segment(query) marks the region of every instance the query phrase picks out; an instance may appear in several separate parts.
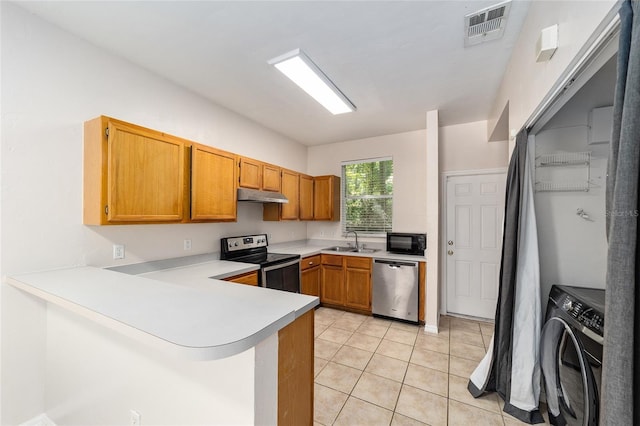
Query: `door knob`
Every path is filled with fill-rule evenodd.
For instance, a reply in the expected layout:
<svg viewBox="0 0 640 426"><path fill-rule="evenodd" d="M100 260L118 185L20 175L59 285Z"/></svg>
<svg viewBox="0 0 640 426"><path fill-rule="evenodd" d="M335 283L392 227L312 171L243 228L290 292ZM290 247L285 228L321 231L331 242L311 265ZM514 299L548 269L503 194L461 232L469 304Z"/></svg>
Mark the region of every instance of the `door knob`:
<svg viewBox="0 0 640 426"><path fill-rule="evenodd" d="M447 254L450 255L450 256L454 254L454 251L452 250L448 250Z"/></svg>
<svg viewBox="0 0 640 426"><path fill-rule="evenodd" d="M451 240L449 240L448 243L448 245L451 245L449 246L453 245L453 241Z"/></svg>

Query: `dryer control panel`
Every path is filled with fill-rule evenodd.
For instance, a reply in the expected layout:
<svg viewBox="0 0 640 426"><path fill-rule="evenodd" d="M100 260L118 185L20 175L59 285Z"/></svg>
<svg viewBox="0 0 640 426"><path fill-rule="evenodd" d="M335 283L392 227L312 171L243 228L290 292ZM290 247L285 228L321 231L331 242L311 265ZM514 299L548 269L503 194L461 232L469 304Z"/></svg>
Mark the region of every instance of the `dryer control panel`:
<svg viewBox="0 0 640 426"><path fill-rule="evenodd" d="M564 312L584 332L591 335L590 337L598 341L602 340L604 333L604 317L605 289L580 287L561 285L553 285L549 295L549 302L547 315L551 306Z"/></svg>
<svg viewBox="0 0 640 426"><path fill-rule="evenodd" d="M573 296L565 293L559 300L555 299L558 303L558 306L586 328L591 330L601 336L603 336L604 328L604 315L599 311Z"/></svg>

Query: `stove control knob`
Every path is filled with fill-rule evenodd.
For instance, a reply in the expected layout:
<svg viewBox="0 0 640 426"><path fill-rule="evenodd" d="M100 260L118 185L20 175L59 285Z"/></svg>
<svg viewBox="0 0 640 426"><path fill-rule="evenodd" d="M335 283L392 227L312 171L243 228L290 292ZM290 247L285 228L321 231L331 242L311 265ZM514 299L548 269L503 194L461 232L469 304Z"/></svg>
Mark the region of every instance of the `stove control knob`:
<svg viewBox="0 0 640 426"><path fill-rule="evenodd" d="M573 304L571 300L567 299L568 300L565 300L562 306L562 308L569 312L573 309Z"/></svg>
<svg viewBox="0 0 640 426"><path fill-rule="evenodd" d="M238 245L238 243L236 242L232 244L234 245L232 246L237 247Z"/></svg>

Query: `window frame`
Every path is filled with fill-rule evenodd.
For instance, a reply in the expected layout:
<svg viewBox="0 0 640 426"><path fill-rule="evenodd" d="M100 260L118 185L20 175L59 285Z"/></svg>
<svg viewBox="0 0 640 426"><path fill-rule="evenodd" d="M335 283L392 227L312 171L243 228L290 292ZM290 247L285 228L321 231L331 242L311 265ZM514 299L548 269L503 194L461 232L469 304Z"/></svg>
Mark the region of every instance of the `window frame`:
<svg viewBox="0 0 640 426"><path fill-rule="evenodd" d="M383 157L377 157L364 159L344 161L341 162L341 176L342 180L341 185L341 233L344 238L348 232L357 232L359 237L360 236L375 238L386 238L387 231L377 232L351 231L346 231L346 223L347 225L346 216L347 212L346 203L346 191L347 181L345 171L345 166L356 164L369 163L385 161L393 161L393 156L385 156ZM390 195L380 196L365 196L368 197L378 199L387 198L391 198L392 208L393 211L394 193ZM392 215L392 221L393 219L393 213Z"/></svg>

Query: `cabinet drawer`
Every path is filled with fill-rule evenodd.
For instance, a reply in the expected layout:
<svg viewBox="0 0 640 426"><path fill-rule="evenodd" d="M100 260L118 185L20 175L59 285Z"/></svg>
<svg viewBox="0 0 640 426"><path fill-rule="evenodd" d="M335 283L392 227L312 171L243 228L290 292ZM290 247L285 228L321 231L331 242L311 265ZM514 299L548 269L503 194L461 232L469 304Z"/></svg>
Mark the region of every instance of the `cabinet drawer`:
<svg viewBox="0 0 640 426"><path fill-rule="evenodd" d="M322 254L321 257L321 263L327 265L342 266L342 256L336 255Z"/></svg>
<svg viewBox="0 0 640 426"><path fill-rule="evenodd" d="M311 256L303 258L301 261L301 270L303 271L310 268L315 267L320 265L320 255L314 255L316 256Z"/></svg>
<svg viewBox="0 0 640 426"><path fill-rule="evenodd" d="M256 286L258 285L258 274L256 270L251 272L223 279L226 281Z"/></svg>
<svg viewBox="0 0 640 426"><path fill-rule="evenodd" d="M370 269L371 267L371 259L369 258L361 257L345 256L346 260L346 264L347 268L353 268Z"/></svg>

